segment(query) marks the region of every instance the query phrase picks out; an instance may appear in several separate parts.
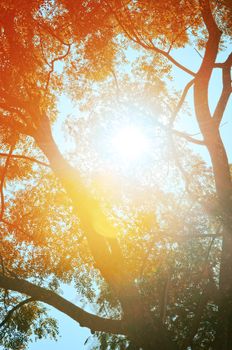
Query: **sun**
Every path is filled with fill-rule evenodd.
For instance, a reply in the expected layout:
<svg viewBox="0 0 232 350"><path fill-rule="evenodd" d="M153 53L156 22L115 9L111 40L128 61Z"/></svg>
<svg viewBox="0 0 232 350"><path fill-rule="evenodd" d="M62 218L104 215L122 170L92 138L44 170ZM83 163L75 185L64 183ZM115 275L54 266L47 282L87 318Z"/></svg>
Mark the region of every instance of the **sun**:
<svg viewBox="0 0 232 350"><path fill-rule="evenodd" d="M144 134L142 130L135 126L126 126L121 129L113 136L112 140L112 144L114 151L120 158L125 160L132 161L137 159L144 155L149 149L149 141L145 134Z"/></svg>

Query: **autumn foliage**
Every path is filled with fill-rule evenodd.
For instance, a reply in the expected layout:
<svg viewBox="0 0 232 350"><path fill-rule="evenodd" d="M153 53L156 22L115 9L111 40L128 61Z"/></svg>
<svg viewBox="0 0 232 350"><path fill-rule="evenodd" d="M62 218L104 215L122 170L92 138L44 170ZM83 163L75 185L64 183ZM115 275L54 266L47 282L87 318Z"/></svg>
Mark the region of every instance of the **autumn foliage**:
<svg viewBox="0 0 232 350"><path fill-rule="evenodd" d="M228 155L232 151L224 146L221 134L222 122L230 108L232 55L229 51L232 29L232 7L229 0L169 0L165 1L137 0L32 0L1 0L0 7L1 66L0 81L0 289L1 300L0 343L4 349L25 349L30 339L58 336L58 326L45 305L50 305L69 316L82 326L90 329L96 341L96 349L135 349L180 350L195 349L232 350L232 191L231 172ZM145 135L144 152L129 158L126 149L132 128L136 128ZM72 285L82 300L92 305L96 312L92 314L67 300L61 291L66 285ZM112 146L115 137L125 127L129 137L120 155ZM201 147L211 160L204 160L195 147ZM183 131L182 122L186 123L186 117L190 119L188 131ZM219 93L213 91L212 85L217 85ZM124 140L116 138L116 146Z"/></svg>

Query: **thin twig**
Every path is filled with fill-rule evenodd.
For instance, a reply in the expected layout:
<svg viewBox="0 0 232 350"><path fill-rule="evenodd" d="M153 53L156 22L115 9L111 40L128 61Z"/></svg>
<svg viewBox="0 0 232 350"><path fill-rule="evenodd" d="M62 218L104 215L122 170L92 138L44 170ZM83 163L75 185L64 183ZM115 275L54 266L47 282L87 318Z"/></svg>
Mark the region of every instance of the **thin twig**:
<svg viewBox="0 0 232 350"><path fill-rule="evenodd" d="M187 94L190 88L191 88L195 81L195 79L193 79L188 82L183 91L180 99L174 111L173 111L170 123L171 128L172 127L175 121L176 117L184 102Z"/></svg>

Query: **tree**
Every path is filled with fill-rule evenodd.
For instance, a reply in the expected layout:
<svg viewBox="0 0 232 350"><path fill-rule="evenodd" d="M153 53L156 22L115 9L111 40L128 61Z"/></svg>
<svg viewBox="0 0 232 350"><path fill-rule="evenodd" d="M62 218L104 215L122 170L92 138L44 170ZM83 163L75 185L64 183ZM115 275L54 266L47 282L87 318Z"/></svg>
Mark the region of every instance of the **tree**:
<svg viewBox="0 0 232 350"><path fill-rule="evenodd" d="M45 311L39 302L54 306L93 332L98 332L102 348L110 348L175 349L199 348L231 350L232 304L232 268L231 207L232 189L229 162L220 134L219 128L231 94L231 76L232 54L223 62L216 61L220 46L228 44L231 28L232 11L229 1L168 1L164 4L147 1L82 1L34 1L30 3L23 1L1 1L1 35L3 51L1 58L1 155L5 161L1 168L1 227L2 243L0 284L5 317L0 326L14 329L13 338L2 337L6 348L19 348L33 331L39 338L48 333L55 337L56 326L53 320L45 317ZM183 177L187 193L182 198L183 185L174 193L168 193L161 181L161 191L156 190L145 208L136 202L120 201L120 215L114 215L114 196L109 200L97 187L86 183L79 168L71 165L64 157L55 142L52 132L52 124L56 118L57 98L64 89L73 99L80 99L83 109L88 110L100 101L100 110L113 115L128 108L130 98L140 102L138 88L144 90L149 103L141 105L141 113L154 114L154 108L161 113L156 122L163 144L172 149L170 162L176 166L170 181L180 183ZM195 114L203 139L199 140L173 127L190 88L193 88ZM90 299L94 295L100 305L99 316L88 313L57 294L59 282L69 283L74 280L79 290ZM172 57L171 51L192 45L203 58L197 73ZM179 98L170 89L166 78L172 75L172 65L177 67L191 77ZM221 70L222 90L213 114L209 108L209 86L213 70ZM212 163L212 171L189 152L178 138L207 147ZM132 45L134 52L134 70L129 75L119 68L125 58L127 45ZM83 126L84 130L92 130L94 123L106 123L103 112L99 118L96 110ZM119 96L121 83L132 93ZM128 187L124 184L119 192L128 198ZM113 106L109 94L113 94L117 107ZM105 317L103 306L110 312L111 317ZM98 292L91 286L92 280L99 287ZM73 135L72 126L69 122L69 137ZM221 255L219 242L218 235L222 236ZM107 183L103 181L103 187L108 192ZM185 214L192 211L192 220ZM184 236L184 242L174 242ZM198 232L190 234L195 226ZM159 269L159 259L164 260ZM21 299L25 293L29 298Z"/></svg>

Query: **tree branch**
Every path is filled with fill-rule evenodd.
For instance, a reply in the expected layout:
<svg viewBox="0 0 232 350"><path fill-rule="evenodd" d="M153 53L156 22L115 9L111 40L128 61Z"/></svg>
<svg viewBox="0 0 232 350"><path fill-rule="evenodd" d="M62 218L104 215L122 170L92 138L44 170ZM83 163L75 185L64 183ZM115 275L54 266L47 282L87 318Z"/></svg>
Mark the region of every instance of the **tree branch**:
<svg viewBox="0 0 232 350"><path fill-rule="evenodd" d="M209 1L210 0L199 0L199 1L201 8L202 16L206 27L209 34L209 36L208 40L206 44L206 48L204 57L198 73L196 74L198 75L201 73L206 75L205 77L205 81L207 82L211 75L213 69L215 65L215 61L218 51L219 44L221 36L221 32L218 27L213 17L210 6Z"/></svg>
<svg viewBox="0 0 232 350"><path fill-rule="evenodd" d="M31 302L35 300L32 298L28 298L24 300L19 303L10 310L2 321L1 323L0 321L0 328L4 326L10 319L13 313L20 308L26 304Z"/></svg>
<svg viewBox="0 0 232 350"><path fill-rule="evenodd" d="M205 145L205 142L203 140L199 140L194 138L190 135L186 133L173 129L172 128L172 132L176 135L185 139L189 142L200 145Z"/></svg>
<svg viewBox="0 0 232 350"><path fill-rule="evenodd" d="M15 154L11 154L10 157L16 159L22 159L28 161L34 162L40 165L47 166L45 167L50 167L50 165L49 164L42 161L36 159L32 157L21 155ZM8 157L9 155L9 153L6 153L0 152L0 156L3 157Z"/></svg>
<svg viewBox="0 0 232 350"><path fill-rule="evenodd" d="M213 126L213 121L211 117L208 100L208 90L210 78L215 65L215 61L217 56L221 35L221 33L216 24L213 18L208 0L199 0L203 19L209 34L205 49L205 53L200 67L198 71L195 79L194 90L194 102L197 119L199 126L204 138L207 143L211 142L209 128Z"/></svg>
<svg viewBox="0 0 232 350"><path fill-rule="evenodd" d="M166 334L161 336L156 330L152 317L149 310L145 309L144 302L134 282L133 278L128 270L120 247L117 243L117 239L104 237L109 236L113 237L117 232L117 228L114 227L102 210L99 202L91 194L86 187L77 169L74 169L64 158L60 152L53 138L49 122L45 116L39 127L36 131L34 135L35 140L50 162L51 167L55 174L60 179L63 186L72 201L73 207L79 217L82 228L87 239L90 250L94 259L95 265L118 299L122 307L125 321L127 325L128 332L134 327L135 323L144 327L143 321L153 329L154 333L153 337L157 343L159 335L159 342L171 343L170 339L167 338ZM136 331L133 336L138 339L138 343L142 342ZM101 227L97 226L100 219Z"/></svg>
<svg viewBox="0 0 232 350"><path fill-rule="evenodd" d="M66 52L64 54L54 58L49 64L50 68L45 86L45 91L47 91L49 84L51 76L54 71L55 66L54 66L56 62L66 58L69 54L71 49L71 44L67 44L68 48Z"/></svg>
<svg viewBox="0 0 232 350"><path fill-rule="evenodd" d="M109 1L105 0L106 3L109 7L116 19L116 20L124 32L127 37L134 42L138 44L147 50L151 50L162 55L175 65L186 73L192 75L190 76L195 76L196 74L173 58L169 53L155 46L152 40L149 40L150 45L140 39L134 28L132 31L132 35L130 32L122 22L116 12L109 3ZM130 18L131 25L132 23L132 29L133 27L133 22Z"/></svg>
<svg viewBox="0 0 232 350"><path fill-rule="evenodd" d="M64 313L79 323L81 327L85 327L89 328L92 332L98 331L105 332L113 334L125 334L125 331L122 325L122 321L103 318L92 314L85 311L79 307L60 296L54 292L41 287L22 279L16 279L2 275L0 275L0 288L2 288L14 291L31 296L35 300L43 302L51 306Z"/></svg>
<svg viewBox="0 0 232 350"><path fill-rule="evenodd" d="M209 34L213 32L221 33L221 32L216 23L212 13L209 0L199 0L200 5L201 7L201 11L204 22L209 33Z"/></svg>
<svg viewBox="0 0 232 350"><path fill-rule="evenodd" d="M0 220L2 220L3 219L5 206L4 199L4 190L3 192L5 177L6 177L7 169L8 168L11 156L11 155L13 152L15 145L15 141L13 145L11 145L9 153L5 162L5 164L1 177L0 184L1 202Z"/></svg>
<svg viewBox="0 0 232 350"><path fill-rule="evenodd" d="M194 77L196 76L196 73L192 71L180 63L176 60L167 52L155 46L152 40L150 40L150 42L152 45L153 46L149 49L153 49L156 52L162 55L168 59L169 61L182 70L186 73Z"/></svg>
<svg viewBox="0 0 232 350"><path fill-rule="evenodd" d="M223 86L220 98L214 112L213 117L215 121L217 126L219 126L221 122L225 109L232 91L231 80L231 74L232 58L232 54L231 52L227 59L222 65L222 78Z"/></svg>
<svg viewBox="0 0 232 350"><path fill-rule="evenodd" d="M172 126L173 125L177 115L183 104L185 100L187 94L189 90L194 83L195 79L192 79L192 80L188 82L183 91L180 99L175 109L172 114L170 125Z"/></svg>

